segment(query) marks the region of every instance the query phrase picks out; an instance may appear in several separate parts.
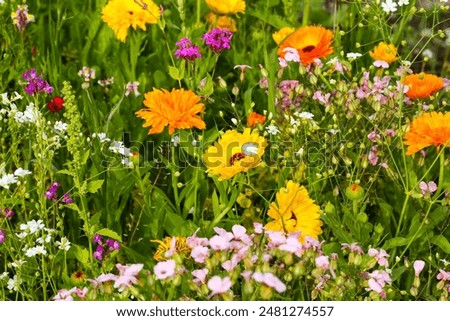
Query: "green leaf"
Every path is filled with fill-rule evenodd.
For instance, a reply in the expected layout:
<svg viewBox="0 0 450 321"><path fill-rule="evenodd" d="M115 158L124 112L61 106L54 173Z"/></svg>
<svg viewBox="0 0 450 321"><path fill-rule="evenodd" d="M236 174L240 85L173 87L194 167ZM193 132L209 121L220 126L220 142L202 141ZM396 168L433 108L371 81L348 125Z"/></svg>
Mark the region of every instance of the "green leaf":
<svg viewBox="0 0 450 321"><path fill-rule="evenodd" d="M179 69L173 66L169 66L169 73L170 77L176 80L182 80L184 77L184 72L179 70Z"/></svg>
<svg viewBox="0 0 450 321"><path fill-rule="evenodd" d="M122 241L121 236L117 234L117 232L111 230L106 228L104 228L100 230L95 234L97 234L111 238L115 240Z"/></svg>
<svg viewBox="0 0 450 321"><path fill-rule="evenodd" d="M390 239L384 243L383 248L383 249L387 250L393 248L406 245L409 243L409 240L405 238L401 237L395 237L391 239Z"/></svg>
<svg viewBox="0 0 450 321"><path fill-rule="evenodd" d="M63 174L68 175L73 177L75 174L72 172L66 169L61 169L63 170L60 170L56 173L59 174Z"/></svg>
<svg viewBox="0 0 450 321"><path fill-rule="evenodd" d="M73 257L84 265L87 265L89 260L89 251L85 248L83 248L75 244L71 246L68 252L68 256L71 257Z"/></svg>
<svg viewBox="0 0 450 321"><path fill-rule="evenodd" d="M79 213L80 211L79 207L74 203L69 204L65 205L65 207L69 208Z"/></svg>
<svg viewBox="0 0 450 321"><path fill-rule="evenodd" d="M104 182L104 181L102 178L101 180L97 180L91 181L88 183L87 190L90 193L96 193L102 186Z"/></svg>
<svg viewBox="0 0 450 321"><path fill-rule="evenodd" d="M446 238L442 235L437 235L431 239L431 242L436 245L447 254L450 254L450 243L447 238Z"/></svg>
<svg viewBox="0 0 450 321"><path fill-rule="evenodd" d="M212 200L213 212L215 217L219 215L220 213L219 201L218 196L216 190L214 190L212 196Z"/></svg>

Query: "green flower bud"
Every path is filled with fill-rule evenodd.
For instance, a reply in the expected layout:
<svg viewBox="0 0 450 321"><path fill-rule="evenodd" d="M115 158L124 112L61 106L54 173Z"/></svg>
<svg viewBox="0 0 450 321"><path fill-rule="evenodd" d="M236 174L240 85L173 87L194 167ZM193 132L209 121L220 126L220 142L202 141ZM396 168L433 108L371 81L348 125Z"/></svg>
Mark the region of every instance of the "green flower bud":
<svg viewBox="0 0 450 321"><path fill-rule="evenodd" d="M361 200L364 196L364 190L360 185L356 184L351 184L346 188L345 193L348 199L355 201Z"/></svg>

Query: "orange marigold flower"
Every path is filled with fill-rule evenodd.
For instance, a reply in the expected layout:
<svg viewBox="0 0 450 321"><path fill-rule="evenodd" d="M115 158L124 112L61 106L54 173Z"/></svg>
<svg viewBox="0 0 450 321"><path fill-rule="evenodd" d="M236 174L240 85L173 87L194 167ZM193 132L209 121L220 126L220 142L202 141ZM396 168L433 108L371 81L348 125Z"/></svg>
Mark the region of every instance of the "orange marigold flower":
<svg viewBox="0 0 450 321"><path fill-rule="evenodd" d="M307 65L313 63L314 59L318 59L326 57L333 52L333 48L331 45L334 35L331 31L319 26L304 26L296 30L279 45L278 56L284 58L285 54L284 49L289 47L297 50L302 64Z"/></svg>
<svg viewBox="0 0 450 321"><path fill-rule="evenodd" d="M262 115L255 112L251 112L253 113L250 113L247 119L247 125L250 127L254 127L258 124L264 124L265 120L266 122L266 117Z"/></svg>
<svg viewBox="0 0 450 321"><path fill-rule="evenodd" d="M209 8L216 13L222 15L229 15L233 14L244 13L246 8L246 5L244 0L205 0L206 3Z"/></svg>
<svg viewBox="0 0 450 321"><path fill-rule="evenodd" d="M409 90L405 94L411 99L423 99L429 97L443 88L444 84L444 80L441 78L435 75L423 73L417 74L412 74L405 77L402 81L403 84L408 86Z"/></svg>
<svg viewBox="0 0 450 321"><path fill-rule="evenodd" d="M136 30L138 27L145 31L146 29L146 24L156 24L161 15L159 7L151 0L141 0L139 1L142 5L137 4L134 0L110 0L102 9L102 20L115 32L116 36L120 41L125 42L128 33L128 29L132 27ZM145 5L146 9L143 9Z"/></svg>
<svg viewBox="0 0 450 321"><path fill-rule="evenodd" d="M225 29L233 33L237 31L236 21L231 17L227 16L219 16L215 14L212 11L205 16L206 22L213 28Z"/></svg>
<svg viewBox="0 0 450 321"><path fill-rule="evenodd" d="M281 43L284 39L295 31L295 29L290 27L283 27L278 31L273 33L272 36L277 45Z"/></svg>
<svg viewBox="0 0 450 321"><path fill-rule="evenodd" d="M387 44L384 42L380 42L373 50L369 52L369 55L376 61L384 61L389 64L390 64L398 59L397 56L397 48L392 44Z"/></svg>
<svg viewBox="0 0 450 321"><path fill-rule="evenodd" d="M405 154L411 155L429 146L444 147L450 147L450 113L431 112L429 113L424 113L413 120L408 131L404 135L405 140L404 143L409 146Z"/></svg>
<svg viewBox="0 0 450 321"><path fill-rule="evenodd" d="M199 102L200 98L193 92L189 90L179 89L173 89L170 93L166 89L161 90L153 88L153 91L146 93L144 103L147 108L139 110L136 115L146 121L142 127L153 127L149 130L149 134L161 133L165 126L169 125L169 134L173 133L175 129L186 129L194 127L199 129L203 129L207 126L202 119L197 114L204 111L204 104Z"/></svg>

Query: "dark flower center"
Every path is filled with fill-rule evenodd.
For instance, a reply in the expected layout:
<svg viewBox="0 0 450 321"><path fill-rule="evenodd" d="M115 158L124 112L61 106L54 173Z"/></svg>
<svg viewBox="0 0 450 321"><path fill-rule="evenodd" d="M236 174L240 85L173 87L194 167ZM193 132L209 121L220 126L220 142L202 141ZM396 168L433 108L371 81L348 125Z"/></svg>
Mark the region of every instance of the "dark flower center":
<svg viewBox="0 0 450 321"><path fill-rule="evenodd" d="M316 48L314 45L310 45L310 46L305 47L301 50L304 52L310 52Z"/></svg>
<svg viewBox="0 0 450 321"><path fill-rule="evenodd" d="M241 159L245 158L245 154L241 152L234 154L230 159L230 166L233 166L235 161L241 160Z"/></svg>

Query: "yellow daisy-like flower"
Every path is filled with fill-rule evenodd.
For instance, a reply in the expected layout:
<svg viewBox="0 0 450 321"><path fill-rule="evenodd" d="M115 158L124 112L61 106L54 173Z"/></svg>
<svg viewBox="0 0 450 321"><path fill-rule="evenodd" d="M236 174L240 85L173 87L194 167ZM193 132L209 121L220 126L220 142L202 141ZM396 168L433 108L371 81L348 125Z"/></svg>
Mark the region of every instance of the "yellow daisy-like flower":
<svg viewBox="0 0 450 321"><path fill-rule="evenodd" d="M408 147L406 153L407 155L411 155L429 146L434 146L438 148L443 147L450 147L450 113L431 112L429 113L424 113L413 120L408 131L404 136L405 140L404 142Z"/></svg>
<svg viewBox="0 0 450 321"><path fill-rule="evenodd" d="M248 171L248 169L253 168L261 164L261 159L267 144L265 138L259 136L257 131L246 128L242 134L234 130L229 130L223 134L221 138L213 145L208 148L203 157L206 166L208 167L207 172L212 175L219 175L219 180L224 180L229 179L239 173Z"/></svg>
<svg viewBox="0 0 450 321"><path fill-rule="evenodd" d="M168 124L169 128L169 134L173 133L175 129L186 129L194 127L199 129L203 129L207 126L202 119L197 114L204 111L204 104L200 102L200 98L193 92L189 90L179 89L173 89L170 93L166 89L161 90L153 88L153 91L146 93L144 103L147 108L139 110L136 115L146 121L142 127L153 127L149 130L149 134L161 133Z"/></svg>
<svg viewBox="0 0 450 321"><path fill-rule="evenodd" d="M277 45L279 44L286 38L295 31L295 29L290 27L284 27L282 28L276 32L273 33L272 36Z"/></svg>
<svg viewBox="0 0 450 321"><path fill-rule="evenodd" d="M302 244L307 236L317 239L322 232L321 226L324 225L320 219L320 207L310 198L306 188L290 180L287 182L286 187L280 189L276 196L276 202L271 203L267 214L274 220L266 224L265 228L270 231L281 231L286 233L301 232L299 240Z"/></svg>
<svg viewBox="0 0 450 321"><path fill-rule="evenodd" d="M133 0L110 0L102 9L102 20L115 32L116 36L120 41L125 42L128 33L128 29L132 27L136 30L138 27L145 31L146 29L146 24L156 24L161 15L159 7L151 0L139 0L140 5Z"/></svg>
<svg viewBox="0 0 450 321"><path fill-rule="evenodd" d="M166 237L162 240L153 240L150 242L159 243L159 245L155 252L153 258L158 261L163 261L167 260L166 254L168 251L172 251L169 256L171 256L176 253L181 254L188 254L191 252L191 248L187 245L185 237Z"/></svg>
<svg viewBox="0 0 450 321"><path fill-rule="evenodd" d="M216 13L222 15L229 15L233 14L244 13L246 8L246 5L244 0L205 0L206 3L209 8Z"/></svg>
<svg viewBox="0 0 450 321"><path fill-rule="evenodd" d="M236 21L231 17L227 16L219 16L215 14L212 11L205 16L206 22L213 28L225 29L233 33L237 31Z"/></svg>
<svg viewBox="0 0 450 321"><path fill-rule="evenodd" d="M373 50L369 52L369 55L376 61L384 61L389 64L390 64L398 59L397 54L397 48L392 44L387 44L384 42L380 42Z"/></svg>
<svg viewBox="0 0 450 321"><path fill-rule="evenodd" d="M402 81L403 84L408 86L409 88L406 94L410 99L424 99L429 97L440 90L444 87L444 80L441 78L435 75L423 73L418 74L412 74L405 77Z"/></svg>
<svg viewBox="0 0 450 321"><path fill-rule="evenodd" d="M314 59L318 59L326 57L333 52L332 41L334 36L332 32L329 30L319 26L305 26L299 28L292 33L279 45L278 54L279 57L284 58L286 53L284 49L289 47L297 50L302 64L307 65L313 63Z"/></svg>

